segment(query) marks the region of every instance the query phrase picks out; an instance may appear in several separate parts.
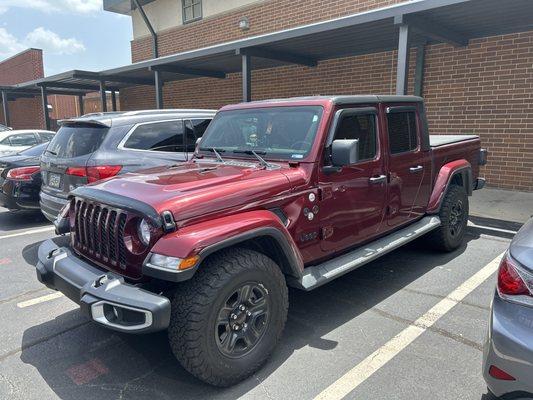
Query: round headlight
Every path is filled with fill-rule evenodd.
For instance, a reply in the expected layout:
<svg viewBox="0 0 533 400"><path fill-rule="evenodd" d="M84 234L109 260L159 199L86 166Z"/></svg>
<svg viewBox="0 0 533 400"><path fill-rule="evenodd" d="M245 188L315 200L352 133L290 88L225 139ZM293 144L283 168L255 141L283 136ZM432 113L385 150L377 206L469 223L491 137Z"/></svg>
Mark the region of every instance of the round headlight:
<svg viewBox="0 0 533 400"><path fill-rule="evenodd" d="M150 242L151 237L149 224L147 223L145 219L142 219L139 224L138 227L138 234L139 238L144 245L148 246Z"/></svg>

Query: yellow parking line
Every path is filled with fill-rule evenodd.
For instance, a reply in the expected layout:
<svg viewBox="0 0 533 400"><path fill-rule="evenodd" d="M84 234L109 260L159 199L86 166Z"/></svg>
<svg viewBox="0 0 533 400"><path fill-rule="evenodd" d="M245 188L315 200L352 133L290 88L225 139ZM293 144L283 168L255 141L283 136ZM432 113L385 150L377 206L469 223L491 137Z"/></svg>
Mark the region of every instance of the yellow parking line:
<svg viewBox="0 0 533 400"><path fill-rule="evenodd" d="M479 286L496 271L503 255L502 253L462 284L413 323L370 355L315 397L315 400L327 400L342 399L350 393L403 350L456 305Z"/></svg>
<svg viewBox="0 0 533 400"><path fill-rule="evenodd" d="M18 303L17 302L17 307L20 308L24 308L41 303L56 299L64 296L61 292L56 292L51 294L39 297L29 300Z"/></svg>

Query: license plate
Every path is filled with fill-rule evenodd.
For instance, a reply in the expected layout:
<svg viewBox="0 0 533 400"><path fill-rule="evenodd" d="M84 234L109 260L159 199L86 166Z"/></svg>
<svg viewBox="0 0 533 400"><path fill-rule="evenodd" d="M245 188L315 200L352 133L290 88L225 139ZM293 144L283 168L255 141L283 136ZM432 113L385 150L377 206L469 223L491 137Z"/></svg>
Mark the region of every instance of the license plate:
<svg viewBox="0 0 533 400"><path fill-rule="evenodd" d="M61 184L61 175L52 173L49 174L48 185L51 187L55 188L59 188Z"/></svg>

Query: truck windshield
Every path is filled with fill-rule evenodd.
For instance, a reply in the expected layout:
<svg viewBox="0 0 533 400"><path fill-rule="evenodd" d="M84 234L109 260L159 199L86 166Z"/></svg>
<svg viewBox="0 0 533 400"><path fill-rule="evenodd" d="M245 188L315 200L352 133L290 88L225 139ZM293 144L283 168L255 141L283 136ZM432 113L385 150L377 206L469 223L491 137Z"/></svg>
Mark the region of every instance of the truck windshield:
<svg viewBox="0 0 533 400"><path fill-rule="evenodd" d="M225 153L225 157L234 154L254 157L252 150L258 154L264 155L265 158L302 159L307 156L314 142L323 111L322 106L302 106L300 107L275 107L224 111L219 113L210 124L200 144L200 151L210 151L214 148L219 152Z"/></svg>

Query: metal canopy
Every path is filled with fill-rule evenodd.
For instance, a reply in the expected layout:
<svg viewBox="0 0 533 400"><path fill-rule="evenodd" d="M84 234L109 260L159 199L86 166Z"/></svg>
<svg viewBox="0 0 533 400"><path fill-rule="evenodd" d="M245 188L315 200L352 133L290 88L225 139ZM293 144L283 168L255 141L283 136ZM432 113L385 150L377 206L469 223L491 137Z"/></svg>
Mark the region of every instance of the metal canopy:
<svg viewBox="0 0 533 400"><path fill-rule="evenodd" d="M423 43L447 42L457 45L465 45L469 39L526 30L533 28L533 0L419 0L411 2L281 31L140 62L108 70L102 73L145 79L152 76L149 69L170 70L175 67L176 73L162 73L164 81L197 78L203 70L207 76L241 72L243 55L253 56L253 70L292 64L314 65L318 61L342 57L398 49L399 22L410 25L409 46L416 46ZM187 69L200 73L186 74Z"/></svg>

